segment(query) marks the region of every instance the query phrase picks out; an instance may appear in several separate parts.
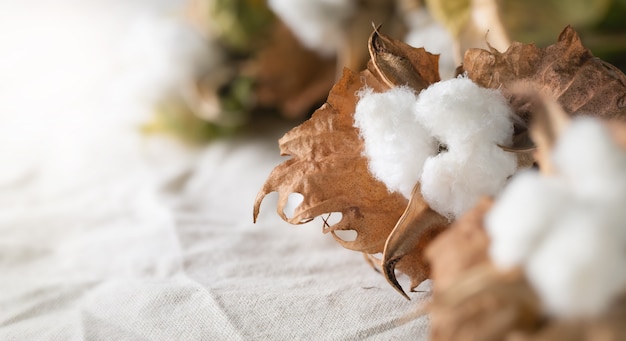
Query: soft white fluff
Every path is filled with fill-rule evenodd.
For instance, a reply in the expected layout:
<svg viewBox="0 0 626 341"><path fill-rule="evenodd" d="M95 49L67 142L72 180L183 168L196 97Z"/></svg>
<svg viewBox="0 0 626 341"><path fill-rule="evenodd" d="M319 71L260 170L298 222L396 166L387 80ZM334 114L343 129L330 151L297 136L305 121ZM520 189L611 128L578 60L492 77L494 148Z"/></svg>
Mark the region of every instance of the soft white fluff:
<svg viewBox="0 0 626 341"><path fill-rule="evenodd" d="M561 180L538 177L535 171L526 170L519 173L502 193L494 207L489 213L486 219L486 224L493 242L490 247L490 255L498 265L504 268L509 268L526 261L527 256L532 252L540 237L545 224L551 224L557 217L567 199L567 194L560 189L564 187Z"/></svg>
<svg viewBox="0 0 626 341"><path fill-rule="evenodd" d="M509 144L513 130L510 107L499 91L481 88L466 78L458 78L436 83L416 96L410 89L402 87L392 89L383 93L364 92L356 107L355 126L360 129L365 145L365 155L369 158L369 169L375 177L385 183L389 190L399 192L408 198L414 185L420 180L422 194L431 207L441 214L451 218L457 217L473 206L482 195L494 195L503 187L508 177L514 173L517 165L515 156L500 149L496 144ZM439 145L445 145L448 150L438 154Z"/></svg>
<svg viewBox="0 0 626 341"><path fill-rule="evenodd" d="M269 0L268 5L293 32L305 46L327 56L334 55L343 42L344 22L351 16L355 9L355 2L350 0Z"/></svg>
<svg viewBox="0 0 626 341"><path fill-rule="evenodd" d="M553 154L553 160L558 171L558 177L542 177L536 172L529 171L515 177L486 217L486 227L491 237L490 256L497 265L505 270L519 265L523 267L531 283L541 297L547 311L558 316L594 316L605 310L626 287L626 191L626 154L611 141L607 131L597 122L589 118L580 118L574 120L559 141Z"/></svg>
<svg viewBox="0 0 626 341"><path fill-rule="evenodd" d="M459 216L476 204L481 195L496 195L516 169L517 161L513 154L503 151L497 144L508 145L511 141L513 130L511 110L506 100L498 90L481 88L467 78L455 78L447 81L436 83L421 93L416 104L416 118L430 133L434 138L447 146L449 151L427 159L421 178L422 194L432 208L438 212L451 218Z"/></svg>
<svg viewBox="0 0 626 341"><path fill-rule="evenodd" d="M356 127L360 129L361 134L364 138L365 152L369 160L369 169L375 177L385 183L389 190L399 192L409 199L414 186L418 181L427 158L436 153L437 149L436 142L423 126L416 121L414 106L417 100L417 94L409 87L396 87L384 93L375 93L369 90L362 92L354 115Z"/></svg>

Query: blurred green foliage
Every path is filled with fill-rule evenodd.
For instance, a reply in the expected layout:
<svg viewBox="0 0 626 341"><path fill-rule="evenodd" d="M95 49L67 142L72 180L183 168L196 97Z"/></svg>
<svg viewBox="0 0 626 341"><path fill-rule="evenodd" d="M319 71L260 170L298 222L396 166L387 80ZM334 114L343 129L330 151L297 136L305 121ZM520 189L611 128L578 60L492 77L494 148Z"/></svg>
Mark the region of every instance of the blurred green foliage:
<svg viewBox="0 0 626 341"><path fill-rule="evenodd" d="M266 0L197 0L205 2L206 20L218 39L219 45L229 57L229 66L236 70L228 82L215 89L223 115L229 120L209 122L199 117L189 103L178 97L170 98L159 105L153 122L145 126L145 131L150 133L161 132L169 133L191 143L200 143L235 133L249 120L254 96L254 79L240 71L241 65L252 58L262 46L276 18L267 6ZM559 33L568 25L573 26L581 36L583 43L596 56L626 71L626 0L495 0L498 4L503 25L512 40L544 47L555 42ZM457 34L471 17L472 0L423 0L432 12L449 29Z"/></svg>
<svg viewBox="0 0 626 341"><path fill-rule="evenodd" d="M189 143L196 144L204 143L220 137L229 136L239 131L250 120L250 112L253 105L253 92L254 80L241 71L243 64L257 52L275 19L274 15L268 8L265 0L202 0L206 6L197 7L209 11L198 16L206 21L200 25L209 27L217 43L214 47L220 48L227 57L227 64L222 66L234 71L232 76L222 84L208 83L215 87L205 90L212 93L204 100L215 101L221 112L212 119L205 119L193 102L186 101L181 96L173 95L163 100L156 106L154 119L142 128L147 134L160 133L169 134ZM199 79L209 76L199 74Z"/></svg>

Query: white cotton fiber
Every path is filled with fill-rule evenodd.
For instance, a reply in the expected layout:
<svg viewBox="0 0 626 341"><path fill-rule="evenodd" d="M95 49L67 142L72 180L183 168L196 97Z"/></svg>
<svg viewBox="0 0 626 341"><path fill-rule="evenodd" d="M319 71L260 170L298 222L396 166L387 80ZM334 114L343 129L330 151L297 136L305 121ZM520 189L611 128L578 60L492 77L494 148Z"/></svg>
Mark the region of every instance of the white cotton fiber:
<svg viewBox="0 0 626 341"><path fill-rule="evenodd" d="M397 191L409 199L414 186L418 181L426 158L436 153L437 146L434 140L428 133L415 119L413 107L418 97L413 90L407 87L397 87L383 93L375 93L367 90L362 93L354 114L355 124L364 139L365 153L369 160L369 168L374 177L384 182L390 191Z"/></svg>
<svg viewBox="0 0 626 341"><path fill-rule="evenodd" d="M343 42L344 22L352 15L355 10L355 2L350 0L269 0L268 5L293 32L303 45L326 56L334 55Z"/></svg>
<svg viewBox="0 0 626 341"><path fill-rule="evenodd" d="M445 142L462 144L468 142L474 145L480 145L484 143L494 144L492 143L508 144L512 138L513 126L511 119L512 111L507 101L498 90L481 88L466 77L461 77L436 83L421 92L416 107L416 114L419 121L432 132L435 137Z"/></svg>
<svg viewBox="0 0 626 341"><path fill-rule="evenodd" d="M422 195L433 209L439 213L452 219L458 217L477 204L481 196L497 194L505 185L509 176L515 172L517 165L515 157L503 151L497 145L479 147L475 146L469 151L455 151L455 145L448 145L449 151L427 159L422 176L420 180L421 184Z"/></svg>
<svg viewBox="0 0 626 341"><path fill-rule="evenodd" d="M480 87L467 78L456 78L446 81L436 83L420 93L418 100L415 105L416 118L439 143L447 147L447 151L428 159L421 178L422 194L433 209L450 218L458 217L477 203L480 196L497 194L517 168L517 160L513 154L503 151L497 144L506 145L510 144L513 131L512 112L506 100L499 91Z"/></svg>
<svg viewBox="0 0 626 341"><path fill-rule="evenodd" d="M602 232L602 217L597 215L584 204L580 203L578 208L574 205L562 213L561 219L550 227L550 232L537 247L525 267L529 281L535 286L550 313L563 317L592 316L600 314L609 306L616 295L624 291L626 280L624 249L624 243L616 243L613 234Z"/></svg>
<svg viewBox="0 0 626 341"><path fill-rule="evenodd" d="M457 78L436 83L418 95L407 87L398 87L382 93L363 92L356 108L355 125L360 131L365 143L365 154L369 160L369 169L375 177L385 183L389 190L399 192L408 198L415 185L419 180L423 197L434 210L451 219L459 216L476 204L481 195L496 195L516 169L517 161L515 155L503 151L497 144L509 145L513 129L511 110L499 91L481 88L466 78Z"/></svg>
<svg viewBox="0 0 626 341"><path fill-rule="evenodd" d="M590 118L579 118L573 120L558 142L553 153L553 160L559 176L543 177L538 173L529 171L515 177L504 191L486 218L485 224L492 241L489 252L492 259L497 266L507 269L517 266L523 267L530 282L541 298L547 311L553 315L567 317L593 316L602 313L614 299L626 290L626 192L626 154L614 144L605 128L597 121Z"/></svg>
<svg viewBox="0 0 626 341"><path fill-rule="evenodd" d="M563 203L567 200L567 195L563 190L564 184L558 179L537 177L536 171L525 170L516 175L495 203L491 211L485 218L485 224L488 232L493 239L500 242L492 243L490 251L494 263L501 268L507 269L526 261L527 257L534 249L544 232L544 226L551 224L555 221ZM506 228L495 228L493 227L506 226Z"/></svg>

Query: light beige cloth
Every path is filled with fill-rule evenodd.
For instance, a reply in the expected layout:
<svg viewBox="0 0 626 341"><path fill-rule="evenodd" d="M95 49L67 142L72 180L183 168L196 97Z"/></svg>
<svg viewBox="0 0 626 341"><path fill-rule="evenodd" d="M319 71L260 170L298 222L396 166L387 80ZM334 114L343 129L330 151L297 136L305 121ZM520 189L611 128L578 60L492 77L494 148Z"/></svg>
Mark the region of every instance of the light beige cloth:
<svg viewBox="0 0 626 341"><path fill-rule="evenodd" d="M159 155L160 165L127 162L113 157L108 160L109 167L118 169L111 175L93 178L50 197L41 198L30 184L38 177L8 186L2 194L0 268L0 340L174 340L272 340L301 339L306 340L423 339L427 331L427 317L411 318L428 294L414 293L414 302L407 302L364 262L360 254L341 248L330 236L321 234L321 221L298 227L287 225L276 216L272 198L265 202L258 224L252 224L251 207L256 192L273 166L279 162L274 137L258 136L213 143L184 162L175 156ZM168 166L177 171L166 172Z"/></svg>

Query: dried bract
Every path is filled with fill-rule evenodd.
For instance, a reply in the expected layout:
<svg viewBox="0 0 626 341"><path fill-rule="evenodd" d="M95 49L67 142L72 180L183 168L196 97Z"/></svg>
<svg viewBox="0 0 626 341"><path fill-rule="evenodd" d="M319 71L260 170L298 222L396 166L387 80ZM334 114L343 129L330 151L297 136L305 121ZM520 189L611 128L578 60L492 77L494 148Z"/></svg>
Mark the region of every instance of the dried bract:
<svg viewBox="0 0 626 341"><path fill-rule="evenodd" d="M522 118L527 120L534 109L528 101L510 92L511 84L526 84L557 100L566 112L571 115L589 115L608 119L615 118L624 119L626 112L626 77L620 70L596 57L583 46L579 36L573 28L568 26L560 34L557 43L544 48L539 48L533 44L514 42L503 54L492 47L489 51L481 49L470 49L465 54L462 71L466 71L469 77L481 86L501 89L508 96L515 111Z"/></svg>
<svg viewBox="0 0 626 341"><path fill-rule="evenodd" d="M353 127L353 115L358 90L365 86L377 89L384 87L367 71L357 74L345 68L342 79L333 87L325 104L315 112L311 119L290 131L281 138L279 142L282 155L288 155L292 157L273 170L257 197L254 207L254 218L258 215L261 202L268 193L275 191L279 193L278 213L284 220L294 224L302 224L326 213L339 212L343 215L340 222L324 229L325 233L329 231L341 245L350 249L372 254L382 252L387 237L407 205L406 199L399 194L389 193L384 184L374 179L368 171L367 160L362 154L363 144L357 129ZM304 197L303 202L295 209L294 216L289 218L283 211L290 193L301 193ZM344 241L335 234L335 230L352 230L358 232L355 241Z"/></svg>

